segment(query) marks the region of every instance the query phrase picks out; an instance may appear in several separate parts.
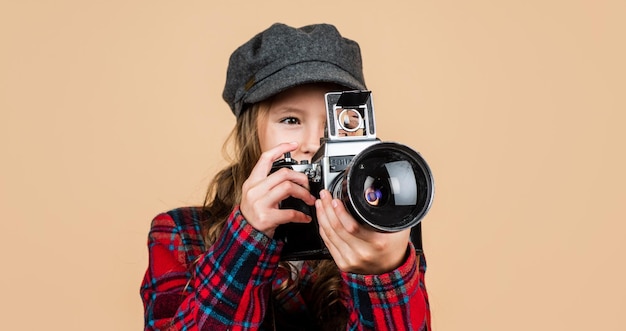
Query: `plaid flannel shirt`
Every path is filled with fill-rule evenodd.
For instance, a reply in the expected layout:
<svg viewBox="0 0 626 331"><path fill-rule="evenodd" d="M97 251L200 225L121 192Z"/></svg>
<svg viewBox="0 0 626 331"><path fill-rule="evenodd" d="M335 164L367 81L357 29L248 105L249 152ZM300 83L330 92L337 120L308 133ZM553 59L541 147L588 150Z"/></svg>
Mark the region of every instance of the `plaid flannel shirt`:
<svg viewBox="0 0 626 331"><path fill-rule="evenodd" d="M200 228L200 208L181 208L156 216L152 222L148 240L149 264L140 290L145 312L145 330L263 330L263 322L267 313L272 288L286 281L292 281L289 273L278 266L282 243L269 238L249 225L236 207L231 214L218 240L206 251ZM362 275L341 272L345 285L343 298L349 314L347 330L430 330L430 314L424 281L425 263L423 256L417 255L410 244L407 260L397 269L381 275ZM305 261L300 271L299 290L274 298L282 308L275 313L288 314L306 323L306 304L311 282L315 281L310 267Z"/></svg>

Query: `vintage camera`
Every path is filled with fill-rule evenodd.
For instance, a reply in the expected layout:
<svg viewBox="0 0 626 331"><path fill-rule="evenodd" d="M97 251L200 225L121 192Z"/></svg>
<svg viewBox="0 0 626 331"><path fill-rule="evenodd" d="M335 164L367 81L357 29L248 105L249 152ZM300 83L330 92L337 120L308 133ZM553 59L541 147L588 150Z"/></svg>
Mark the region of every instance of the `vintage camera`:
<svg viewBox="0 0 626 331"><path fill-rule="evenodd" d="M421 250L421 229L420 222L430 208L434 193L434 182L429 166L419 153L407 146L397 143L380 141L376 136L374 113L370 91L329 92L325 95L327 115L327 124L320 148L312 158L311 162L293 160L288 152L283 159L274 162L271 173L285 166L308 176L311 193L318 198L320 189L327 189L333 197L341 200L353 217L363 225L384 232L392 232L411 228L411 239L417 248ZM297 260L330 259L331 257L319 234L315 208L307 205L299 199L290 197L280 202L280 208L299 210L311 216L313 221L307 224L291 223L281 225L276 229L274 238L285 243L281 256L281 260Z"/></svg>

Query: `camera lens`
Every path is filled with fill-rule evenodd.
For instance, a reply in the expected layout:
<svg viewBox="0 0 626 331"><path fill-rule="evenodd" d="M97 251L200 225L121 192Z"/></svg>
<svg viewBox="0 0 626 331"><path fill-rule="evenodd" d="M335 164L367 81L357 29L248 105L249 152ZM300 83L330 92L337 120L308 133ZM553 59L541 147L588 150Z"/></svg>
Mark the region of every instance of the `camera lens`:
<svg viewBox="0 0 626 331"><path fill-rule="evenodd" d="M355 218L381 231L391 232L398 231L415 226L428 211L432 202L434 190L434 184L431 172L425 160L416 152L407 146L395 143L386 142L370 146L354 157L344 174L337 180L335 190L340 196L347 208Z"/></svg>

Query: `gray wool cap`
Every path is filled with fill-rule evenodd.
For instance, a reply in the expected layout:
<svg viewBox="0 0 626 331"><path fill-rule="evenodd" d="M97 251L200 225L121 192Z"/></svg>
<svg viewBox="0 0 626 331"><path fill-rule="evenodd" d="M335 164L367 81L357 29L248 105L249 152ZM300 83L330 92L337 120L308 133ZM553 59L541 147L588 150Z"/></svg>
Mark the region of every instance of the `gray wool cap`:
<svg viewBox="0 0 626 331"><path fill-rule="evenodd" d="M366 90L362 69L362 62L359 45L352 40L342 37L334 26L327 24L318 24L295 28L280 23L276 23L238 48L230 57L223 97L235 115L239 116L246 107L257 102L261 101L288 89L303 84L324 82L338 84L349 89Z"/></svg>

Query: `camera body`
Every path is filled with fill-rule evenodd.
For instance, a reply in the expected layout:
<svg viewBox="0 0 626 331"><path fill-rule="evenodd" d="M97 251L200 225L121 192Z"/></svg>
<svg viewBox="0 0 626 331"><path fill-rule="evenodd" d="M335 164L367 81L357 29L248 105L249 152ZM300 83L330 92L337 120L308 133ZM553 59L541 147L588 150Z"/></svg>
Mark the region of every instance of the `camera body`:
<svg viewBox="0 0 626 331"><path fill-rule="evenodd" d="M416 248L421 249L421 233L420 222L431 206L434 193L434 184L432 175L427 163L419 154L408 146L391 142L383 142L377 138L376 133L374 113L370 91L329 92L325 96L327 117L325 132L319 149L312 158L311 162L293 160L288 152L283 159L274 162L271 172L286 167L306 174L309 179L310 191L317 198L322 189L328 190L334 198L340 199L353 217L363 225L384 232L393 232L412 228L411 238ZM300 200L290 197L280 202L280 208L300 210L314 219L309 224L293 223L283 224L276 229L274 238L285 243L281 256L281 260L297 260L328 259L332 258L319 235L319 230L314 206L309 206Z"/></svg>

